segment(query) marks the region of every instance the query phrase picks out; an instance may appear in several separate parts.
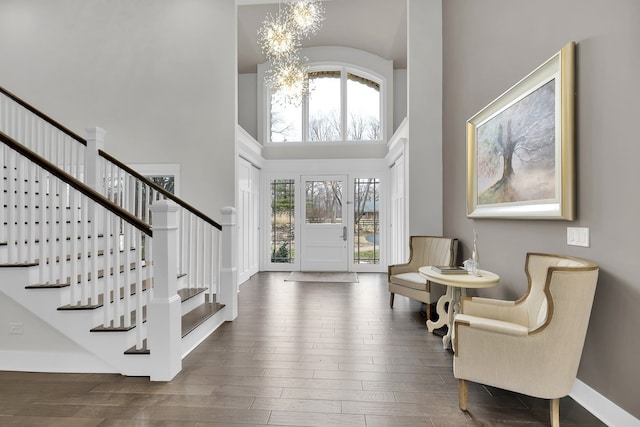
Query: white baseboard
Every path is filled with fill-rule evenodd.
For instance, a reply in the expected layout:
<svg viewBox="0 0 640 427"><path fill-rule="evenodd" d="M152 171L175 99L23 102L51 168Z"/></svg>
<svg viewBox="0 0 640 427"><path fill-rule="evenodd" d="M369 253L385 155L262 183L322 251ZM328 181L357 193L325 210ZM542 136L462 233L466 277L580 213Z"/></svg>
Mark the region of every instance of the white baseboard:
<svg viewBox="0 0 640 427"><path fill-rule="evenodd" d="M569 396L608 426L613 427L640 427L640 420L627 412L581 381L576 380Z"/></svg>
<svg viewBox="0 0 640 427"><path fill-rule="evenodd" d="M0 350L0 370L30 372L65 373L117 373L113 367L109 366L94 356L88 353L74 352L75 353L39 351L20 351Z"/></svg>

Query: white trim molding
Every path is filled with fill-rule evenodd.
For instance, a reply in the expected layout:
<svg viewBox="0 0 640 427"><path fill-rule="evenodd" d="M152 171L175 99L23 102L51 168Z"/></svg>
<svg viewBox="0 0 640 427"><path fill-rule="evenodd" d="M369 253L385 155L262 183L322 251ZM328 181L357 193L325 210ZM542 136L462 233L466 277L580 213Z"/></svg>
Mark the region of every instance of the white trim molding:
<svg viewBox="0 0 640 427"><path fill-rule="evenodd" d="M259 169L263 167L264 160L262 152L263 146L257 141L243 128L239 125L236 126L236 147L238 156L245 159Z"/></svg>
<svg viewBox="0 0 640 427"><path fill-rule="evenodd" d="M640 426L640 420L624 410L593 389L583 382L577 379L569 396L603 422L608 426L613 427L636 427Z"/></svg>

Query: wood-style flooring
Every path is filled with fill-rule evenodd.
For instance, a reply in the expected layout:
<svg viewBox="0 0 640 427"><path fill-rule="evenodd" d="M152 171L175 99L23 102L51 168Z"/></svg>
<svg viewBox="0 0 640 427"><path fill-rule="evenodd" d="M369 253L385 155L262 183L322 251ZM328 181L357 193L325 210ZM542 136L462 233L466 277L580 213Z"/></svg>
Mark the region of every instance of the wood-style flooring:
<svg viewBox="0 0 640 427"><path fill-rule="evenodd" d="M0 372L0 426L223 426L238 427L261 426L347 426L351 427L466 426L546 426L549 418L548 402L476 384L469 384L469 413L458 410L457 383L452 374L452 354L442 349L441 338L428 332L418 303L396 295L394 309L389 308L385 274L359 273L360 283L314 283L284 282L287 273L259 273L241 286L238 319L222 326L183 361L183 370L173 381L166 383L151 382L147 379L107 374L56 374ZM605 425L568 397L561 400L561 426L601 426Z"/></svg>

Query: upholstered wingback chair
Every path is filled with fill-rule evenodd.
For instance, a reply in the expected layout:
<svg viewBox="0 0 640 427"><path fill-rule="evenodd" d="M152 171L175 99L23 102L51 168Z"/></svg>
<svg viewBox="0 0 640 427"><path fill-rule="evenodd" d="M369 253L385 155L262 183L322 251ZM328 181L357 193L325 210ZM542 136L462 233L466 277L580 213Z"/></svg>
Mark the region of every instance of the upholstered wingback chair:
<svg viewBox="0 0 640 427"><path fill-rule="evenodd" d="M474 297L462 298L460 313L454 319L455 342L454 375L459 381L459 405L462 410L467 410L467 380L516 392L539 398L550 399L550 417L552 426L559 426L559 399L569 394L575 381L586 334L599 271L597 265L582 259L547 254L529 253L526 259L525 270L528 281L528 292L517 301L506 301Z"/></svg>
<svg viewBox="0 0 640 427"><path fill-rule="evenodd" d="M430 282L420 275L418 271L420 267L429 265L450 266L456 263L458 240L453 238L425 236L410 236L410 257L407 263L388 266L388 286L390 294L390 306L393 307L395 293L427 304L426 314L428 320L430 316Z"/></svg>

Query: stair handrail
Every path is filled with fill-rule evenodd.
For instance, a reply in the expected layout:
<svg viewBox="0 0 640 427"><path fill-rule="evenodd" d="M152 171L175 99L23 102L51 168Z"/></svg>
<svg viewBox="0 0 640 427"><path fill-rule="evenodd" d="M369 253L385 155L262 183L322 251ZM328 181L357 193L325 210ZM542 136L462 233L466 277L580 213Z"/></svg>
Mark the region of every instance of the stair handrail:
<svg viewBox="0 0 640 427"><path fill-rule="evenodd" d="M188 203L153 182L115 158L102 150L98 150L100 156L117 166L152 188L167 198L175 202L206 222L222 231L221 225L211 218ZM79 142L85 146L87 145L87 140L45 114L36 108L4 88L0 85L0 92L29 111Z"/></svg>
<svg viewBox="0 0 640 427"><path fill-rule="evenodd" d="M20 143L15 140L4 133L0 131L0 140L6 145L23 156L49 172L84 195L121 218L147 235L153 237L152 227L129 212L111 201L98 192L66 172Z"/></svg>
<svg viewBox="0 0 640 427"><path fill-rule="evenodd" d="M0 87L0 92L18 104L32 113L61 131L65 133L82 144L86 146L87 144L86 139L77 134L36 108L1 86Z"/></svg>
<svg viewBox="0 0 640 427"><path fill-rule="evenodd" d="M109 154L102 150L98 150L99 155L116 166L143 182L164 196L164 197L173 201L180 206L186 209L201 219L219 230L223 230L220 224L180 198L158 185L141 174Z"/></svg>

